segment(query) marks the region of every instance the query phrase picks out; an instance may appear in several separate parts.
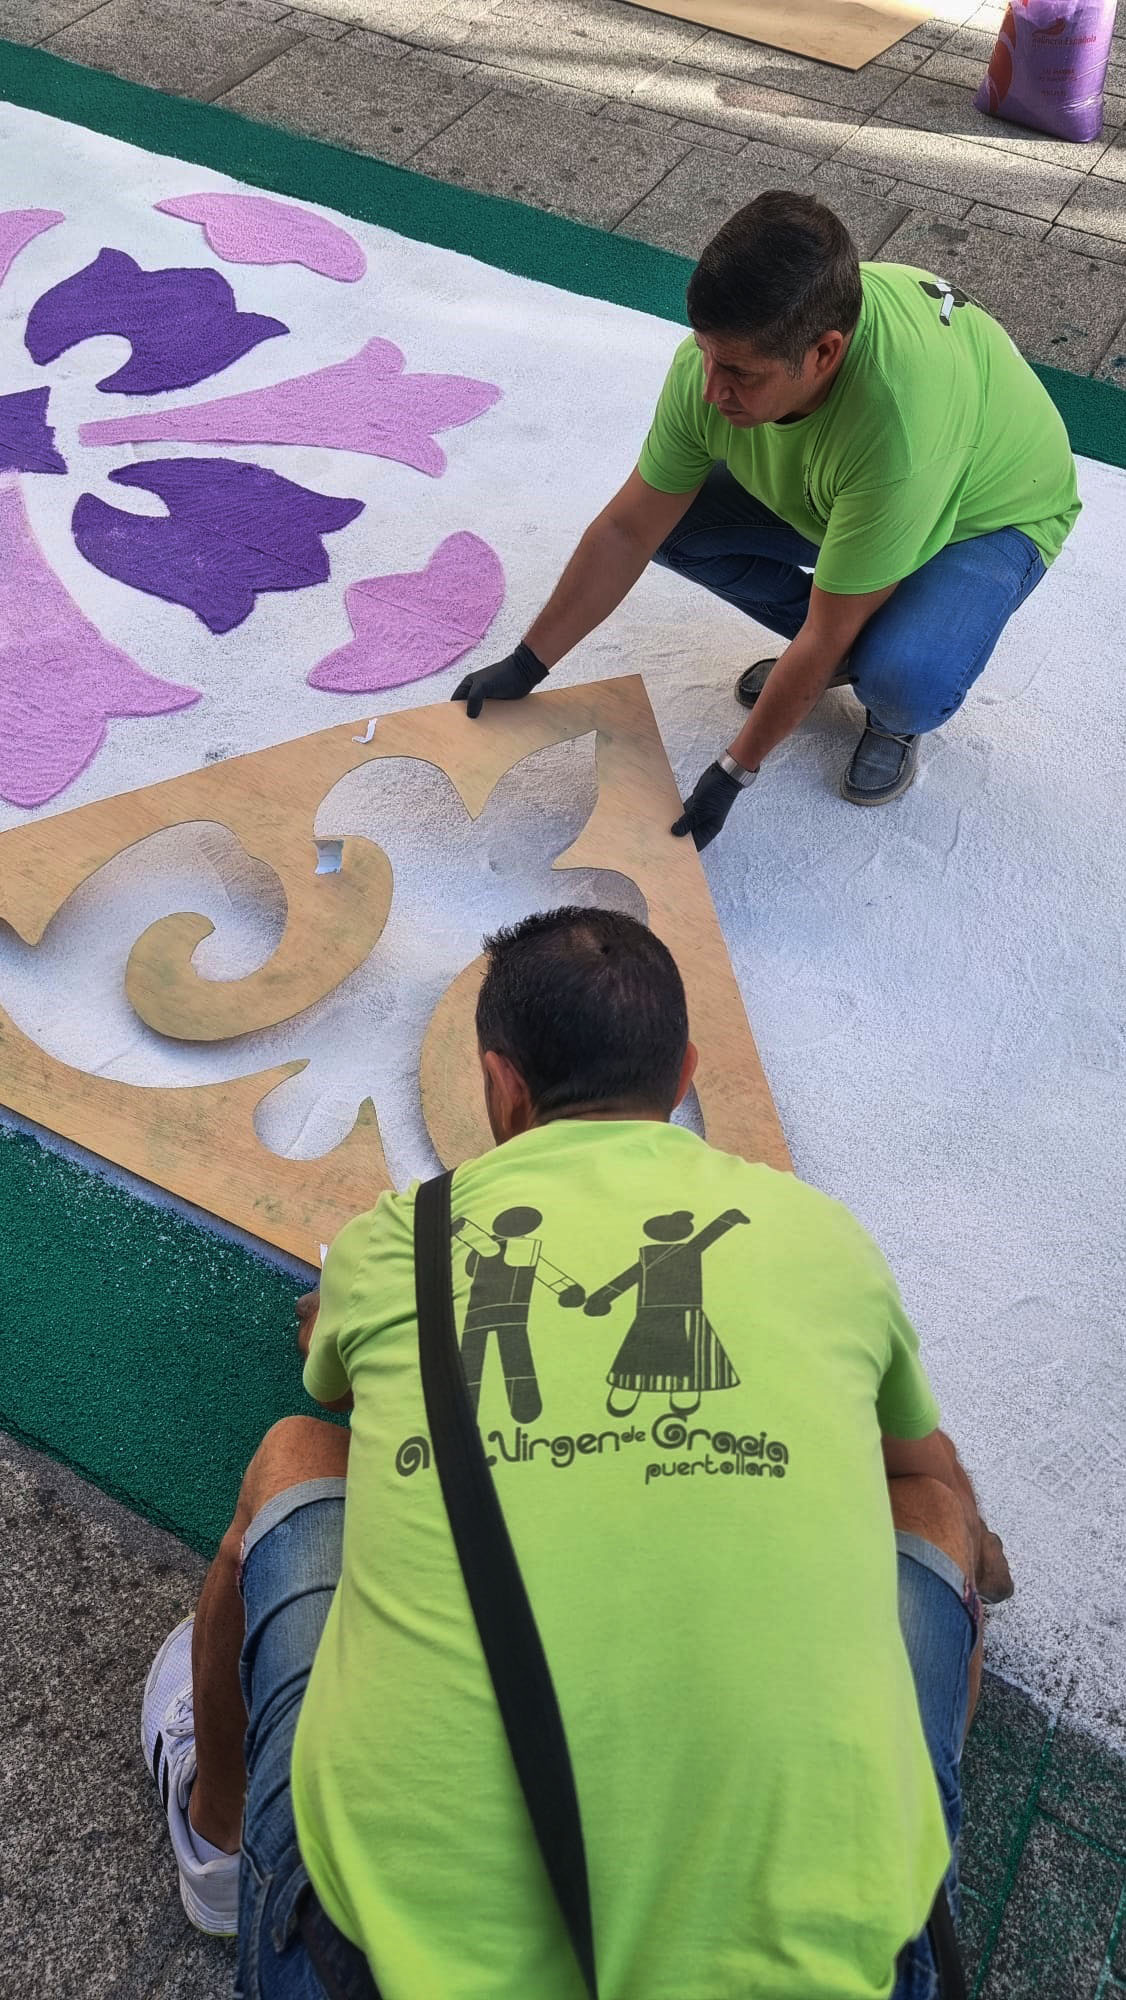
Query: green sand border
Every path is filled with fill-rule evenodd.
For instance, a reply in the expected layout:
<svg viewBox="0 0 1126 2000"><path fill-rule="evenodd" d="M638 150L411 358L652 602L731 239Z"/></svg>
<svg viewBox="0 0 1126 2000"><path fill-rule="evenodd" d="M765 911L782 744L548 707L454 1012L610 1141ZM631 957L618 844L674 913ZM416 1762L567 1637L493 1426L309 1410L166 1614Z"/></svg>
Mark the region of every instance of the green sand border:
<svg viewBox="0 0 1126 2000"><path fill-rule="evenodd" d="M244 1464L264 1429L282 1414L311 1407L302 1392L293 1340L292 1302L298 1283L260 1255L138 1195L17 1130L0 1128L0 1427L56 1458L204 1553L212 1551L229 1518ZM689 262L651 247L254 123L226 109L167 96L39 50L0 41L0 97L142 147L219 170L252 185L327 206L537 281L679 321ZM1126 466L1126 397L1115 386L1040 367L1077 452Z"/></svg>
<svg viewBox="0 0 1126 2000"><path fill-rule="evenodd" d="M417 173L254 122L224 107L177 98L65 60L44 50L0 41L0 98L172 157L203 165L272 192L321 203L353 218L393 229L409 237L469 255L514 274L676 321L683 320L683 295L692 262L641 242L547 214L512 201L446 185ZM1117 466L1126 466L1126 398L1115 384L1033 363L1063 417L1075 452Z"/></svg>

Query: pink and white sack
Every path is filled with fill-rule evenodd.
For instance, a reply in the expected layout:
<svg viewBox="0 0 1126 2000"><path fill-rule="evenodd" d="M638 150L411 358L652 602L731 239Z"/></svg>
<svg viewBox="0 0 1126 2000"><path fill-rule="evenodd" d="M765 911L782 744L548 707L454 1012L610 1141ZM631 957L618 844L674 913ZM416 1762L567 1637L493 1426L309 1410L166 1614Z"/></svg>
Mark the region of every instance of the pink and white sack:
<svg viewBox="0 0 1126 2000"><path fill-rule="evenodd" d="M1081 143L1099 137L1103 121L1103 87L1111 46L1117 0L1040 0L1010 0L988 69L974 100L979 111Z"/></svg>

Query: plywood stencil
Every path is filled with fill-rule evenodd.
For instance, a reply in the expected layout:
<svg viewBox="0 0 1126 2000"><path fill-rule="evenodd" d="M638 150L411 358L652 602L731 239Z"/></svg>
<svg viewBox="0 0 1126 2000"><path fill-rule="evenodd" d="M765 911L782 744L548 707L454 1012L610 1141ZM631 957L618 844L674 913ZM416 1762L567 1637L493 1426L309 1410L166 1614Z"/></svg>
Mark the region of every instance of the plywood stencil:
<svg viewBox="0 0 1126 2000"><path fill-rule="evenodd" d="M390 1185L374 1107L366 1101L348 1138L331 1153L314 1160L291 1160L272 1153L256 1138L254 1112L270 1092L306 1066L298 1061L229 1082L184 1088L142 1088L81 1072L42 1052L0 1008L0 1102L42 1126L314 1266L319 1263L319 1247Z"/></svg>
<svg viewBox="0 0 1126 2000"><path fill-rule="evenodd" d="M349 723L0 835L0 918L34 946L69 895L108 861L152 832L201 820L228 826L250 854L273 870L287 898L286 925L277 950L257 972L229 982L201 978L189 960L212 924L199 914L179 913L150 926L129 953L125 990L141 1020L165 1035L193 1042L221 1040L290 1019L332 991L375 948L391 905L391 870L382 849L359 837L344 838L338 872L316 875L313 827L320 802L346 773L386 757L426 761L445 771L474 820L509 769L542 749L595 733L598 792L595 808L578 839L552 865L558 870L596 866L632 877L646 901L650 925L670 946L685 978L692 1031L701 1053L697 1090L709 1139L720 1147L788 1170L790 1159L695 850L667 833L680 800L642 681L633 677L540 693L520 704L493 704L471 725L457 703L397 712L375 724ZM374 1111L366 1105L348 1141L318 1161L284 1160L261 1145L253 1129L254 1109L299 1063L220 1085L162 1089L126 1085L83 1073L43 1053L0 1011L0 1100L13 1110L298 1256L315 1263L318 1246L390 1184ZM447 1166L490 1147L473 1050L473 1012L481 961L456 978L430 1019L421 1058L423 1108L437 1152Z"/></svg>
<svg viewBox="0 0 1126 2000"><path fill-rule="evenodd" d="M886 51L915 27L932 18L930 10L906 0L630 0L632 4L788 52L855 71Z"/></svg>

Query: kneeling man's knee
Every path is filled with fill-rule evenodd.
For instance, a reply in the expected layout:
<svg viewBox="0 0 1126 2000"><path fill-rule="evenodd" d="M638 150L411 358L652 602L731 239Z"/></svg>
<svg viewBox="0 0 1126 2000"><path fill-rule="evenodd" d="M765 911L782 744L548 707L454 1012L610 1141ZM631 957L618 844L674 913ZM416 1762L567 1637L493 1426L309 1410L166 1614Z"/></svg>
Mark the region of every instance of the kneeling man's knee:
<svg viewBox="0 0 1126 2000"><path fill-rule="evenodd" d="M854 692L878 724L897 734L923 734L939 727L958 709L965 693L954 695L940 659L894 657L880 653L855 660Z"/></svg>
<svg viewBox="0 0 1126 2000"><path fill-rule="evenodd" d="M312 1416L296 1415L281 1419L266 1433L244 1477L239 1512L253 1516L276 1494L308 1480L346 1475L350 1435L347 1429Z"/></svg>

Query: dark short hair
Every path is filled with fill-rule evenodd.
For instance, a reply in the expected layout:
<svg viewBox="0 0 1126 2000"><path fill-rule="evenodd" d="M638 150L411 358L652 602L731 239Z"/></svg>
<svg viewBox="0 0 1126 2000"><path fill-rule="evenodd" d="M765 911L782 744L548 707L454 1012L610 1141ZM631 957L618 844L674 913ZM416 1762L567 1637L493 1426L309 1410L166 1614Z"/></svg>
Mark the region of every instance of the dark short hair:
<svg viewBox="0 0 1126 2000"><path fill-rule="evenodd" d="M538 1115L557 1115L575 1107L618 1104L671 1113L688 1040L687 1004L680 974L668 949L647 927L627 915L602 908L566 907L532 916L485 939L487 968L477 1004L476 1025L481 1050L505 1055L525 1080Z"/></svg>
<svg viewBox="0 0 1126 2000"><path fill-rule="evenodd" d="M806 353L831 329L850 334L858 322L863 302L858 253L846 227L830 208L808 195L784 190L765 192L736 212L707 244L688 284L687 315L695 332L748 339L764 357L781 360L796 374Z"/></svg>

